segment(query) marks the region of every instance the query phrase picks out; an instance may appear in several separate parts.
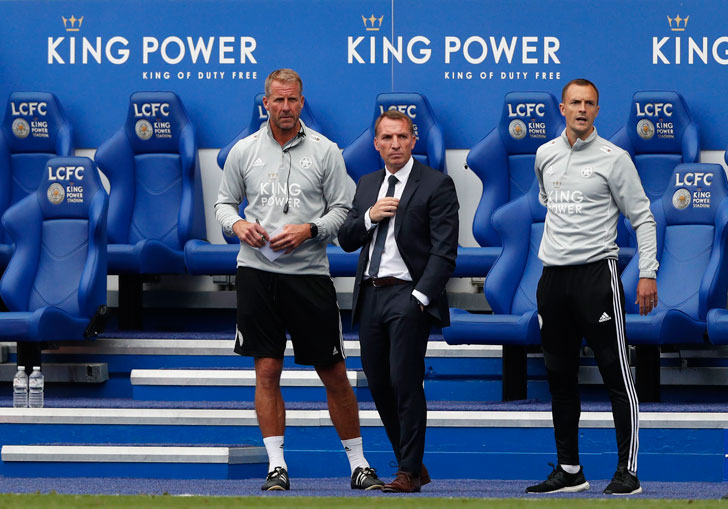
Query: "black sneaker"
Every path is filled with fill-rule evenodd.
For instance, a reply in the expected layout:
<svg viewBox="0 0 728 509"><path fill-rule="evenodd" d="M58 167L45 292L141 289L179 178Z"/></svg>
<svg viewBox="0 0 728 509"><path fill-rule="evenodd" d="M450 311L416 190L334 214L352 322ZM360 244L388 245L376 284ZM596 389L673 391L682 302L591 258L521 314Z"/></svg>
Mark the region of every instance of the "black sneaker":
<svg viewBox="0 0 728 509"><path fill-rule="evenodd" d="M382 489L384 485L383 481L379 479L374 468L370 467L357 467L351 477L351 488L354 489L371 490Z"/></svg>
<svg viewBox="0 0 728 509"><path fill-rule="evenodd" d="M285 468L281 467L275 467L274 471L268 473L265 483L262 486L262 491L286 490L290 490L290 484L288 474Z"/></svg>
<svg viewBox="0 0 728 509"><path fill-rule="evenodd" d="M553 463L549 463L553 470L545 481L539 484L525 488L526 493L574 493L588 490L590 486L584 476L582 466L576 474L570 474L563 470L560 465L554 467Z"/></svg>
<svg viewBox="0 0 728 509"><path fill-rule="evenodd" d="M637 477L629 472L625 467L620 466L616 471L611 481L603 491L604 494L615 495L630 495L642 493L642 489L639 481Z"/></svg>

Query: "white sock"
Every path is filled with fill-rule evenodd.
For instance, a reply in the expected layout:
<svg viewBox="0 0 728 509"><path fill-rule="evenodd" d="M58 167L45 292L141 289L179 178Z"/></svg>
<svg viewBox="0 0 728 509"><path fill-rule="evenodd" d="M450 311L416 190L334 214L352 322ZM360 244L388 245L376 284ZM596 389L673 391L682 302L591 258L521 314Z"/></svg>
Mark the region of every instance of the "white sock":
<svg viewBox="0 0 728 509"><path fill-rule="evenodd" d="M275 468L280 466L287 470L287 465L284 459L284 436L271 436L263 439L269 459L269 466L268 473L272 472Z"/></svg>
<svg viewBox="0 0 728 509"><path fill-rule="evenodd" d="M361 467L370 467L364 456L363 449L363 442L362 437L357 437L355 438L341 441L347 455L350 465L352 475L356 468Z"/></svg>
<svg viewBox="0 0 728 509"><path fill-rule="evenodd" d="M566 472L570 474L574 474L578 473L580 469L580 465L566 465L560 464L561 468Z"/></svg>

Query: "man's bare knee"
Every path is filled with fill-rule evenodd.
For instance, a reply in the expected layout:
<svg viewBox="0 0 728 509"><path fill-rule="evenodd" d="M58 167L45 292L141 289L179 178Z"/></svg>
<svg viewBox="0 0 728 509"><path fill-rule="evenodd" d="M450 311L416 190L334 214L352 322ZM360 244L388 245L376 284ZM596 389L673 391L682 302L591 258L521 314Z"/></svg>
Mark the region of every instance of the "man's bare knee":
<svg viewBox="0 0 728 509"><path fill-rule="evenodd" d="M255 363L256 383L259 387L272 389L277 388L280 384L280 379L282 371L282 360L269 358L256 358Z"/></svg>
<svg viewBox="0 0 728 509"><path fill-rule="evenodd" d="M317 365L316 370L322 382L328 390L348 390L352 388L348 379L346 368L344 361L340 361L332 365L322 367Z"/></svg>

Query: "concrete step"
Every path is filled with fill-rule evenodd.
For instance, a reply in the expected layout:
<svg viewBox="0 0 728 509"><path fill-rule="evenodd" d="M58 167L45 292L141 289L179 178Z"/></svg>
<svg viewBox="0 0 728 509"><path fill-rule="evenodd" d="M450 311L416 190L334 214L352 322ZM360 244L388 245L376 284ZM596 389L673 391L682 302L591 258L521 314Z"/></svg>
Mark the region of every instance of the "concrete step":
<svg viewBox="0 0 728 509"><path fill-rule="evenodd" d="M134 368L148 369L193 367L198 368L253 368L253 358L239 356L233 352L234 339L225 339L100 338L92 341L70 343L43 352L44 362L64 363L69 362L107 362L111 374L128 374ZM449 345L444 341L430 340L426 360L426 369L432 374L466 374L479 375L501 371L501 347L488 345ZM347 369L361 369L359 340L344 340ZM285 351L284 366L304 368L294 363L292 346L289 340ZM15 360L15 344L8 344L10 359ZM543 363L539 357L530 368L536 372Z"/></svg>
<svg viewBox="0 0 728 509"><path fill-rule="evenodd" d="M141 436L145 443L170 445L249 444L260 447L262 443L254 410L50 408L30 409L0 408L0 435L6 445L37 445L40 436L47 445L69 446L73 444L94 446L108 442L111 436L117 445L139 446ZM547 411L452 411L429 411L425 461L434 478L539 479L548 472L547 462L555 460L551 414ZM641 480L723 481L726 464L726 433L728 413L693 412L689 413L643 412L640 417L640 476ZM326 410L289 410L286 414L286 458L291 475L310 477L336 477L348 474L348 461ZM616 465L616 448L611 412L594 411L581 414L580 453L588 478L605 479L611 476ZM376 411L359 411L367 460L385 477L392 473L387 470L394 457ZM109 470L110 474L138 477L163 475L131 469ZM162 463L170 476L187 476L193 467L178 468ZM55 465L41 475L53 477L65 475L66 466ZM95 470L93 464L86 469L90 476ZM22 475L19 469L11 475ZM4 468L12 462L2 462Z"/></svg>
<svg viewBox="0 0 728 509"><path fill-rule="evenodd" d="M255 372L251 369L219 369L207 370L185 369L159 369L155 370L133 369L130 375L133 398L137 400L186 401L195 400L218 401L253 401L255 384ZM429 401L458 401L467 402L500 400L502 383L499 375L440 376L428 373L425 379L425 391ZM670 387L695 386L720 386L728 384L728 368L719 367L686 368L672 367L661 367L662 385ZM325 389L314 370L288 369L282 373L281 382L282 393L285 401L326 401ZM585 392L584 397L588 400L602 395L602 378L596 366L581 366L579 373L579 380ZM365 374L360 370L348 370L347 375L359 401L372 401ZM531 399L546 400L550 398L546 380L531 376L528 383L528 394Z"/></svg>
<svg viewBox="0 0 728 509"><path fill-rule="evenodd" d="M265 477L268 465L267 455L264 447L194 446L147 445L143 446L115 445L3 445L1 451L0 475L11 477L58 477L61 470L63 477L143 477L168 478L236 479Z"/></svg>
<svg viewBox="0 0 728 509"><path fill-rule="evenodd" d="M254 400L255 384L255 373L253 369L241 370L226 369L210 370L176 369L162 370L133 369L130 375L133 399L145 401L188 401L193 400L216 401L250 401ZM425 390L427 398L432 401L480 401L501 399L501 382L499 377L440 377L428 374L425 380ZM281 377L281 389L285 402L326 401L325 388L314 370L296 370L284 370ZM372 401L365 374L359 370L348 370L347 375L359 401ZM548 388L545 380L529 382L530 395L539 399L548 398Z"/></svg>

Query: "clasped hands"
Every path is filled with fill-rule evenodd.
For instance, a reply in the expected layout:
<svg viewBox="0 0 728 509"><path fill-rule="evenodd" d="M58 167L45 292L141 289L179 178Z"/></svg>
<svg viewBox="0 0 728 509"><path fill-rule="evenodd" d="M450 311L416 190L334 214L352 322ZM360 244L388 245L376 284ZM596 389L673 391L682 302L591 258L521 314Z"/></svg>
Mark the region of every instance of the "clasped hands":
<svg viewBox="0 0 728 509"><path fill-rule="evenodd" d="M309 224L288 224L283 227L283 231L274 237L270 238L268 233L262 225L244 220L240 220L233 224L232 230L239 239L252 247L257 248L263 247L268 242L270 242L270 246L273 251L285 250L285 254L289 254L307 239L311 236Z"/></svg>

